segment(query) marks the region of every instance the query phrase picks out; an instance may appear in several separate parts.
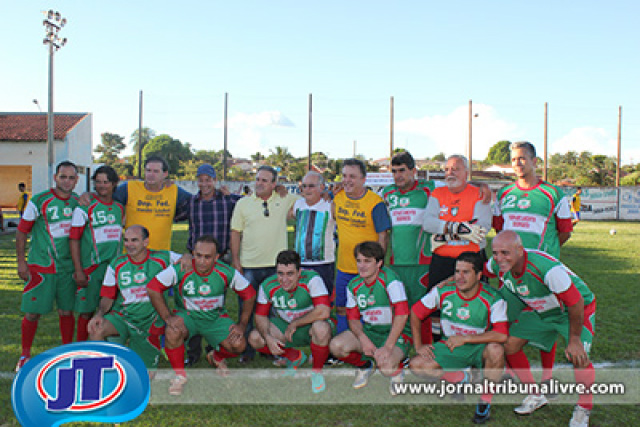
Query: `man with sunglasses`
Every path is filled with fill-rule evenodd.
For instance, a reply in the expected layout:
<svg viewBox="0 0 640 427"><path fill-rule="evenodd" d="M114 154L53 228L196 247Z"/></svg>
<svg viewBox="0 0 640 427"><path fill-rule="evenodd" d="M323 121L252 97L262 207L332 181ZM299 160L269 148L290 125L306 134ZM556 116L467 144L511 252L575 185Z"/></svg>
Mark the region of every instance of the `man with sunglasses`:
<svg viewBox="0 0 640 427"><path fill-rule="evenodd" d="M292 194L288 194L283 197L276 192L277 180L277 172L273 167L264 165L258 168L255 180L255 191L252 195L244 197L238 201L234 210L231 221L231 239L230 244L232 260L232 266L249 281L257 292L260 283L276 272L274 262L278 253L287 249L287 214L299 196ZM242 363L248 363L253 359L255 352L252 348L248 348L238 361ZM247 336L252 328L253 315L246 330ZM242 309L242 301L239 301L239 309Z"/></svg>

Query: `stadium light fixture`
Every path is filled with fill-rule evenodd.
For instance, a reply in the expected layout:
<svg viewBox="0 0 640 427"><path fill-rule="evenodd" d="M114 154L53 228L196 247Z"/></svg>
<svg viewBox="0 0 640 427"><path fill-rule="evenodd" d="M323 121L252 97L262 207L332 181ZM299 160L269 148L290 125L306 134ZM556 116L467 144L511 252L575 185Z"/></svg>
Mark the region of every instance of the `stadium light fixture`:
<svg viewBox="0 0 640 427"><path fill-rule="evenodd" d="M47 151L48 173L48 184L51 189L53 182L53 175L55 158L54 157L54 123L53 100L53 87L54 53L67 44L67 38L61 38L59 34L61 30L67 23L67 19L62 17L59 11L50 10L43 13L46 18L43 22L45 29L45 37L42 44L49 45L49 62L48 85L48 116L47 123L48 127L47 134Z"/></svg>

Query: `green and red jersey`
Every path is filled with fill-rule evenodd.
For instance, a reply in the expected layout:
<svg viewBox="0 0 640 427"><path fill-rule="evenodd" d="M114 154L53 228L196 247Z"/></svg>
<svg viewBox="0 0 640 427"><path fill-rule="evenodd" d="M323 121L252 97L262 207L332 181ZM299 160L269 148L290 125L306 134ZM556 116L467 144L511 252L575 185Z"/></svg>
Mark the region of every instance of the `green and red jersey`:
<svg viewBox="0 0 640 427"><path fill-rule="evenodd" d="M369 284L359 275L352 279L347 286L347 319L352 320L360 320L364 322L365 331L369 330L381 334L390 334L394 317L400 315L409 315L409 309L405 289L403 284L392 270L383 266L373 283ZM410 336L410 326L407 321L403 332Z"/></svg>
<svg viewBox="0 0 640 427"><path fill-rule="evenodd" d="M18 226L18 230L26 234L32 233L30 248L27 262L31 265L35 265L45 268L47 272L52 274L62 271L73 271L73 266L69 246L69 237L71 229L73 211L78 205L77 195L73 194L68 198L61 198L51 189L35 195L30 199Z"/></svg>
<svg viewBox="0 0 640 427"><path fill-rule="evenodd" d="M506 186L498 192L493 214L493 226L498 232L502 230L513 230L520 236L525 248L541 250L558 258L560 253L559 232L571 232L573 228L569 201L559 188L541 179L535 186L529 189L520 188L517 183Z"/></svg>
<svg viewBox="0 0 640 427"><path fill-rule="evenodd" d="M390 264L403 266L418 265L429 265L431 261L431 251L430 242L431 234L423 230L422 226L427 203L432 192L436 187L436 183L432 180L416 180L411 188L406 191L402 191L394 184L387 186L381 192L390 214L392 224L391 233L391 253Z"/></svg>
<svg viewBox="0 0 640 427"><path fill-rule="evenodd" d="M74 209L72 220L72 228L69 237L74 240L81 240L81 249L82 265L85 269L102 263L109 262L122 253L122 236L124 213L124 208L119 202L104 203L95 198L89 206L79 206Z"/></svg>
<svg viewBox="0 0 640 427"><path fill-rule="evenodd" d="M210 271L202 274L197 271L193 261L193 270L189 272L182 272L179 265L171 265L156 275L146 286L153 291L162 292L176 285L174 293L176 307L188 311L190 315L202 319L215 320L222 314L226 314L225 305L226 290L232 288L244 301L252 298L256 293L248 280L232 267L218 260L212 267Z"/></svg>
<svg viewBox="0 0 640 427"><path fill-rule="evenodd" d="M446 337L458 336L479 335L492 330L508 335L508 327L506 309L506 303L499 295L497 291L490 287L486 287L481 283L475 295L466 299L458 290L455 282L451 281L442 286L436 286L418 302L412 307L412 311L421 319L425 319L433 312L440 310L441 329Z"/></svg>
<svg viewBox="0 0 640 427"><path fill-rule="evenodd" d="M284 289L277 279L277 275L270 276L262 282L259 288L257 299L256 314L263 316L269 316L272 305L277 316L289 324L294 320L304 316L313 310L316 306L321 305L331 306L327 289L322 279L318 273L310 270L300 270L300 278L296 287L291 292Z"/></svg>
<svg viewBox="0 0 640 427"><path fill-rule="evenodd" d="M160 251L148 250L145 259L140 262L134 262L127 253L112 260L106 271L100 295L107 298L115 300L113 310L122 314L134 323L141 324L155 318L156 312L149 299L146 288L148 283L159 273L173 263L178 261L180 255L167 251Z"/></svg>
<svg viewBox="0 0 640 427"><path fill-rule="evenodd" d="M492 258L487 262L485 270L489 275L500 279L500 286L505 288L520 298L525 304L544 318L549 317L567 315L566 307L576 304L582 295L585 307L595 301L595 296L582 279L562 263L548 254L540 251L525 249L524 254L525 259L524 270L520 275L516 275L510 271L505 273L500 272L497 262Z"/></svg>

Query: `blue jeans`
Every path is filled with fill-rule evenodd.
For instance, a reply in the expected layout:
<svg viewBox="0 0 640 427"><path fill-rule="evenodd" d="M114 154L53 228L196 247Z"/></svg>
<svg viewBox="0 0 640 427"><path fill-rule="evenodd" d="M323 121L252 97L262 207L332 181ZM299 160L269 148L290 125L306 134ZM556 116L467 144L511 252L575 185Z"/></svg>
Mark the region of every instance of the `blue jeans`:
<svg viewBox="0 0 640 427"><path fill-rule="evenodd" d="M257 293L260 284L267 278L277 273L275 267L263 267L261 268L243 268L243 275L251 284ZM247 338L249 334L253 329L254 315L252 311L245 333L245 338ZM255 355L255 350L248 344L245 351L242 355L252 357ZM238 299L238 317L242 313L243 301L239 296Z"/></svg>

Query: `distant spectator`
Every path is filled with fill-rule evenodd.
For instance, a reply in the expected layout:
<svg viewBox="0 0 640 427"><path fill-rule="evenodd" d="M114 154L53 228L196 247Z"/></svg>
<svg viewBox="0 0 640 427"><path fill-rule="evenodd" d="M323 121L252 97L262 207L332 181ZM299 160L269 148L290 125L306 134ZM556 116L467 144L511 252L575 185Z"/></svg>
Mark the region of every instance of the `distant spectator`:
<svg viewBox="0 0 640 427"><path fill-rule="evenodd" d="M16 207L19 213L20 218L21 218L26 207L29 197L28 193L26 191L26 186L24 182L22 182L18 184L18 189L20 193Z"/></svg>
<svg viewBox="0 0 640 427"><path fill-rule="evenodd" d="M573 217L572 220L572 224L575 225L580 221L581 198L582 191L581 187L577 187L576 191L572 197L571 204L571 212Z"/></svg>

